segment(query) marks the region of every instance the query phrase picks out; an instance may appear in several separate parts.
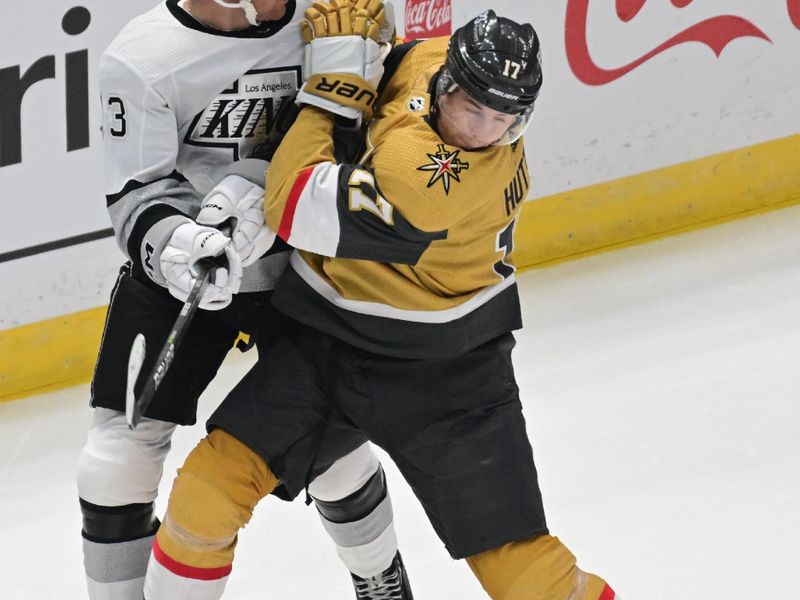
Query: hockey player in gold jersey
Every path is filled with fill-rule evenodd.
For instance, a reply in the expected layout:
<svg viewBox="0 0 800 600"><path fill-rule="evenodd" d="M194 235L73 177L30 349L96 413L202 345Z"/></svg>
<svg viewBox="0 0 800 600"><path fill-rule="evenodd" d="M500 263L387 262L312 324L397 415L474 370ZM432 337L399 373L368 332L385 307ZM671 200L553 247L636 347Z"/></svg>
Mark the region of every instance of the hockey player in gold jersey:
<svg viewBox="0 0 800 600"><path fill-rule="evenodd" d="M457 30L451 38L398 46L384 59L387 49L370 43L370 34L352 35L349 0L334 0L309 11L305 31L310 46L307 79L297 98L302 108L267 172L265 215L280 238L297 248L273 296L273 304L290 318L286 329L210 419L208 437L190 454L174 486L165 520L157 536L155 561L172 573L199 568L210 576L230 569L238 528L247 521L260 498L278 489L291 498L304 489L314 462L336 454L339 436L356 427L388 452L422 504L431 523L453 558L465 558L490 598L506 600L614 600L614 591L599 577L580 570L573 555L547 528L537 476L512 367L513 330L522 327L513 258L513 229L530 184L521 136L530 120L542 80L538 37L533 29L487 11ZM148 573L147 599L179 597L180 579L166 577L163 568L156 577ZM348 158L343 144L351 126L372 115L362 155ZM396 591L385 598L405 598L399 578Z"/></svg>
<svg viewBox="0 0 800 600"><path fill-rule="evenodd" d="M291 316L347 342L393 356L427 358L460 354L521 325L512 258L513 230L529 181L523 144L489 145L519 119L503 113L489 114L461 90L444 93L430 114L430 82L440 66L447 46L446 37L413 46L386 87L375 118L368 131L366 157L353 165L334 161L334 120L329 112L312 106L304 109L277 154L269 173L266 219L282 239L301 250L291 258L292 269L283 280L278 306ZM448 144L432 126L449 124L447 108L457 103L466 105L456 113L477 122L454 130L476 146ZM440 75L434 87L446 89L453 82L449 75ZM480 127L484 120L497 130L482 140ZM302 147L291 140L304 140Z"/></svg>

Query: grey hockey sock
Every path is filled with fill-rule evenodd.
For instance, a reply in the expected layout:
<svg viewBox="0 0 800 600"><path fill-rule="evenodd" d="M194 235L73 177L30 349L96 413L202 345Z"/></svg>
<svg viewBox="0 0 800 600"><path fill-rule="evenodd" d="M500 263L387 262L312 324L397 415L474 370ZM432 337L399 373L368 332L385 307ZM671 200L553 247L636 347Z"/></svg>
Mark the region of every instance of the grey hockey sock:
<svg viewBox="0 0 800 600"><path fill-rule="evenodd" d="M134 504L118 507L103 507L80 500L83 517L83 545L84 563L90 600L141 600L145 574L154 536L160 524L153 514L153 504Z"/></svg>
<svg viewBox="0 0 800 600"><path fill-rule="evenodd" d="M314 500L320 514L324 527L336 545L339 556L352 573L361 577L372 577L378 575L390 566L397 552L397 542L393 524L393 513L382 468L379 468L371 478L360 489L343 499L334 501Z"/></svg>

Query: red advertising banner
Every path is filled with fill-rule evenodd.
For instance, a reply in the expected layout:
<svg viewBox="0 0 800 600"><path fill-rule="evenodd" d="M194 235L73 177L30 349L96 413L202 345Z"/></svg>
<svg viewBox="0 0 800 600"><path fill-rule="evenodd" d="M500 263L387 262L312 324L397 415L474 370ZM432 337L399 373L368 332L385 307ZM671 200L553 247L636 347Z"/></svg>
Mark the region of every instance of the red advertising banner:
<svg viewBox="0 0 800 600"><path fill-rule="evenodd" d="M405 39L409 40L450 35L452 31L452 17L451 0L407 0L405 8Z"/></svg>

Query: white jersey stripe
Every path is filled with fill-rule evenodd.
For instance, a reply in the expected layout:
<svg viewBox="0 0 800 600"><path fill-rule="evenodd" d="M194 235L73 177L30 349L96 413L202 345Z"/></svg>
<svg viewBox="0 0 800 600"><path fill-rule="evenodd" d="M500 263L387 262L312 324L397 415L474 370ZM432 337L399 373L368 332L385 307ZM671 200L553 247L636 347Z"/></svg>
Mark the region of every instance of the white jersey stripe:
<svg viewBox="0 0 800 600"><path fill-rule="evenodd" d="M355 300L344 298L309 266L297 251L293 251L290 263L299 276L320 295L339 308L366 315L421 323L438 324L451 322L461 318L484 305L493 298L516 283L515 275L512 275L493 286L486 287L469 300L451 308L437 311L420 311L400 309L383 303Z"/></svg>
<svg viewBox="0 0 800 600"><path fill-rule="evenodd" d="M340 166L332 163L321 163L314 168L306 184L300 193L296 206L287 243L292 246L329 257L335 256L340 237L340 228L337 201Z"/></svg>

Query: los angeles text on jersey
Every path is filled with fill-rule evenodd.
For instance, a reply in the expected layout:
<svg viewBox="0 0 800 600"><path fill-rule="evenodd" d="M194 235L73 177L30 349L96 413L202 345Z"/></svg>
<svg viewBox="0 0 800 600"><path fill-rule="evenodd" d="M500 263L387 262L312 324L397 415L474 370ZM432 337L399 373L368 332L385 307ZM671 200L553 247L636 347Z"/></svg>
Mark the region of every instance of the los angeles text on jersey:
<svg viewBox="0 0 800 600"><path fill-rule="evenodd" d="M282 102L293 95L299 87L301 79L301 68L296 67L251 70L234 82L231 87L223 91L209 104L207 108L196 116L187 131L184 142L189 145L212 147L230 147L233 151L233 161L247 156L247 149L264 140L272 127L275 114Z"/></svg>

